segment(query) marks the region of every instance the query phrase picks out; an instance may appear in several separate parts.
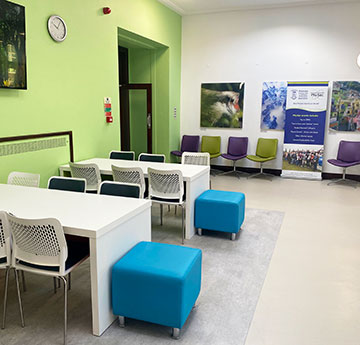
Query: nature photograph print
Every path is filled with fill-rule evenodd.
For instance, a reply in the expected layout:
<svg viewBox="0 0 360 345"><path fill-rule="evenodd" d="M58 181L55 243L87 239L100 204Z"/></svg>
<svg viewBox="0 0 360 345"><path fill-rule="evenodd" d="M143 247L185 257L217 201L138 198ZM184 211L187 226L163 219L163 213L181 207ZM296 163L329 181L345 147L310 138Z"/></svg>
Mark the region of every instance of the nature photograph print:
<svg viewBox="0 0 360 345"><path fill-rule="evenodd" d="M0 0L0 88L26 89L26 64L25 41L25 7L4 0Z"/></svg>
<svg viewBox="0 0 360 345"><path fill-rule="evenodd" d="M261 128L263 130L283 130L285 125L286 102L287 92L287 82L283 81L277 81L273 82L263 82L262 99Z"/></svg>
<svg viewBox="0 0 360 345"><path fill-rule="evenodd" d="M205 83L201 85L201 127L226 128L242 128L243 124L244 89L246 85L242 82L237 83Z"/></svg>
<svg viewBox="0 0 360 345"><path fill-rule="evenodd" d="M333 83L331 106L331 110L329 126L331 130L340 131L360 132L360 81L337 81Z"/></svg>

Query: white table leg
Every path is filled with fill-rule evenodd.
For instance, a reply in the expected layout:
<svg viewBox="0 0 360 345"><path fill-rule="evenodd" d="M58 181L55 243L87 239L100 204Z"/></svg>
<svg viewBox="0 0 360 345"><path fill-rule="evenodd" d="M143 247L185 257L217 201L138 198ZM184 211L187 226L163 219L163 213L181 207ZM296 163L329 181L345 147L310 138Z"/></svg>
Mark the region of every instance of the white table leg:
<svg viewBox="0 0 360 345"><path fill-rule="evenodd" d="M196 198L205 191L209 189L209 171L200 176L196 178L196 179L186 183L186 221L185 238L190 239L195 233L194 223L195 203Z"/></svg>
<svg viewBox="0 0 360 345"><path fill-rule="evenodd" d="M116 318L112 312L111 297L111 277L113 265L129 250L140 241L151 241L151 207L137 215L98 238L90 238L90 260L91 282L92 315L93 335L100 336L109 327Z"/></svg>

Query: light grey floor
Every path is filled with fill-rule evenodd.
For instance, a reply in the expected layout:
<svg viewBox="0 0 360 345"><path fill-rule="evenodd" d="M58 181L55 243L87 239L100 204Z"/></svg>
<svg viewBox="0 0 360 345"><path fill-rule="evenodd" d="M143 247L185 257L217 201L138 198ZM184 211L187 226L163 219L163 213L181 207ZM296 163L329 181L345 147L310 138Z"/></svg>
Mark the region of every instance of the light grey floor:
<svg viewBox="0 0 360 345"><path fill-rule="evenodd" d="M196 307L190 315L182 331L181 339L177 341L170 338L170 328L129 319L124 329L119 328L116 321L100 338L91 335L91 323L89 263L85 263L73 273L72 288L69 299L68 344L120 344L124 345L149 344L229 344L243 345L245 341L278 236L284 215L282 212L251 209L247 209L245 222L242 230L235 241L230 241L227 234L204 231L203 237L196 236L185 242L187 246L203 249L203 266L202 289ZM13 275L11 281L9 295L9 306L7 316L7 326L5 330L0 330L0 345L62 344L63 297L61 289L54 296L52 279L27 273L27 292L23 294L23 299L26 327L22 330L20 323ZM159 226L159 209L154 206L153 219L153 241L180 244L180 226L181 222L180 213L175 217L173 208L168 212L164 212L164 226ZM0 298L3 294L4 273L0 271ZM2 299L0 305L2 311Z"/></svg>

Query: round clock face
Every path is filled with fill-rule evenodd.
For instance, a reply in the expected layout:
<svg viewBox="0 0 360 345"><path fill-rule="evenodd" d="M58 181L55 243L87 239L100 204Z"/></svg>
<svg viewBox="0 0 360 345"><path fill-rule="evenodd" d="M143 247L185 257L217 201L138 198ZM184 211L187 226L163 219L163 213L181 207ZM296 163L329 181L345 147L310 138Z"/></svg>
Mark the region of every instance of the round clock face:
<svg viewBox="0 0 360 345"><path fill-rule="evenodd" d="M60 42L64 41L67 35L67 28L64 20L59 16L51 16L48 20L48 30L50 35L55 41Z"/></svg>

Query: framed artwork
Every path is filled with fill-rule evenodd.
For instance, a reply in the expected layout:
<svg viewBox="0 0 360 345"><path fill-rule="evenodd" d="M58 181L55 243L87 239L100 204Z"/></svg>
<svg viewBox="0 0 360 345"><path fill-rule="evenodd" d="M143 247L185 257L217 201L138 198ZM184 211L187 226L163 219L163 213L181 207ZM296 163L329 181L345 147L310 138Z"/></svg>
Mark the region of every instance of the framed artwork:
<svg viewBox="0 0 360 345"><path fill-rule="evenodd" d="M0 88L17 89L27 89L26 68L25 30L25 9L24 7L5 0L0 0Z"/></svg>
<svg viewBox="0 0 360 345"><path fill-rule="evenodd" d="M201 127L224 128L242 128L243 124L244 87L246 85L242 82L237 83L205 83L201 84Z"/></svg>
<svg viewBox="0 0 360 345"><path fill-rule="evenodd" d="M283 81L276 81L274 82L264 82L262 92L262 101L261 124L261 130L283 130L285 125L286 102L287 94L287 82Z"/></svg>
<svg viewBox="0 0 360 345"><path fill-rule="evenodd" d="M331 103L331 108L329 126L330 129L336 131L341 131L360 132L360 81L335 81L333 85Z"/></svg>

